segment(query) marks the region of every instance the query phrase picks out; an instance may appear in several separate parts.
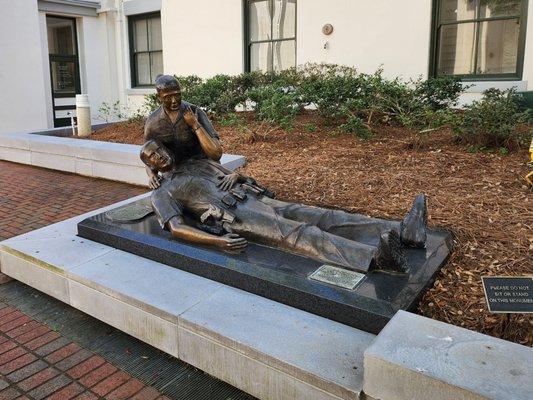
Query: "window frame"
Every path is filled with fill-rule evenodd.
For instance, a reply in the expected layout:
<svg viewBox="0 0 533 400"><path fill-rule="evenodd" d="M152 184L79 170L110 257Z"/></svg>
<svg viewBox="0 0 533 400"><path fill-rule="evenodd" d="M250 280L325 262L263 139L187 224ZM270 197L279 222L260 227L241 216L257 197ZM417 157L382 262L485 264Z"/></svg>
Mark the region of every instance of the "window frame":
<svg viewBox="0 0 533 400"><path fill-rule="evenodd" d="M131 87L132 89L139 88L149 88L153 87L154 83L146 84L139 84L137 80L137 64L135 54L148 53L150 58L150 53L160 53L163 57L163 44L161 50L150 50L149 47L150 44L148 40L148 50L135 52L134 47L134 22L141 20L147 20L154 17L159 17L161 20L161 15L160 11L131 15L128 16L128 27L129 49L130 67ZM152 76L151 69L151 63L149 64L150 72L150 77ZM148 28L148 23L147 26L147 38L149 37Z"/></svg>
<svg viewBox="0 0 533 400"><path fill-rule="evenodd" d="M451 76L456 77L464 81L509 81L522 80L526 38L527 22L528 0L522 0L521 5L520 14L518 18L520 22L520 27L518 41L516 68L516 73L484 74L442 74L438 75L438 59L439 31L441 26L448 25L457 25L465 23L473 23L477 24L475 36L475 59L477 63L479 35L479 24L486 21L492 21L516 19L516 16L500 16L484 18L480 18L477 14L479 10L479 5L476 6L476 17L471 19L462 20L457 22L440 23L440 7L442 0L432 0L432 16L430 50L429 71L428 75L431 77L446 76Z"/></svg>
<svg viewBox="0 0 533 400"><path fill-rule="evenodd" d="M295 12L294 35L293 37L280 39L260 40L252 41L250 33L250 18L249 7L251 3L257 2L266 0L243 0L244 34L244 72L251 72L251 48L252 44L263 43L271 43L287 41L294 41L295 62L295 66L297 66L297 32L298 10L298 1L295 0ZM270 29L270 36L273 37L273 21L271 18ZM273 9L271 9L271 15L273 15ZM273 68L270 72L274 72Z"/></svg>

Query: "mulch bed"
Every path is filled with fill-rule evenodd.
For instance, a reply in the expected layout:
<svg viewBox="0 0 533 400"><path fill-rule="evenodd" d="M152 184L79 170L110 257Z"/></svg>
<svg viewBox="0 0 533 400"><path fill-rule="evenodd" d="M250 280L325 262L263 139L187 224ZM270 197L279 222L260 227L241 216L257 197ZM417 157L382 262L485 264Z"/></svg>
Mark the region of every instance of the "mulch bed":
<svg viewBox="0 0 533 400"><path fill-rule="evenodd" d="M418 193L426 193L429 197L430 226L447 228L456 234L456 247L451 258L421 302L417 311L422 315L519 343L533 346L533 317L527 314L511 314L510 319L504 314L488 313L480 276L515 275L533 275L531 256L533 248L533 211L530 200L531 192L523 178L528 172L526 150L505 155L494 153L469 153L466 147L453 144L452 134L444 129L431 134L421 148L418 136L405 128L381 127L374 139L363 141L351 135L334 132L326 126L316 123L317 131L309 133L311 116L303 116L291 132L277 130L254 142L241 128L217 126L225 152L246 156L248 163L239 172L252 176L275 192L280 199L340 209L384 218L401 219ZM142 123L124 123L100 129L92 138L98 140L142 144Z"/></svg>

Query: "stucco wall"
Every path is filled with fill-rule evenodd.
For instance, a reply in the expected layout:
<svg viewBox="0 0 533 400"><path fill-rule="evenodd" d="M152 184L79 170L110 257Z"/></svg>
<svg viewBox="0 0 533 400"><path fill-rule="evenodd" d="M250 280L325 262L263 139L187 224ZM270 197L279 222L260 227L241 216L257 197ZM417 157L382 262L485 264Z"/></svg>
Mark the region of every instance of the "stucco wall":
<svg viewBox="0 0 533 400"><path fill-rule="evenodd" d="M163 60L165 73L183 75L194 74L207 77L222 73L227 74L240 74L243 70L243 39L242 0L224 0L187 2L186 7L182 1L170 0L163 0L161 9L163 44L164 49Z"/></svg>
<svg viewBox="0 0 533 400"><path fill-rule="evenodd" d="M108 13L102 13L97 17L84 17L78 19L78 41L80 45L80 60L82 88L82 93L88 93L90 102L92 123L101 122L98 111L104 102L110 104L118 100L118 88L116 84L116 78L112 79L116 74L117 65L110 57L109 45L112 40L108 40L108 36L114 37L114 32L109 32L107 23Z"/></svg>
<svg viewBox="0 0 533 400"><path fill-rule="evenodd" d="M529 0L528 7L528 20L526 38L524 58L523 81L527 81L527 90L533 90L533 0Z"/></svg>
<svg viewBox="0 0 533 400"><path fill-rule="evenodd" d="M428 70L431 24L431 0L392 1L388 0L337 0L333 2L325 2L321 0L298 1L297 38L297 64L309 62L328 62L355 66L362 72L372 73L383 64L385 76L402 76L406 78L422 76L427 76ZM334 30L328 37L322 33L322 26L327 23L333 24Z"/></svg>
<svg viewBox="0 0 533 400"><path fill-rule="evenodd" d="M385 0L336 0L334 4L318 0L298 1L297 12L297 63L316 62L329 62L355 66L364 72L373 72L383 64L386 75L410 77L426 76L428 71L431 20L431 2L426 0L411 0L407 2L393 2ZM242 0L199 1L188 4L186 8L176 0L163 0L161 13L164 49L164 73L175 73L180 75L193 74L206 77L220 73L237 74L243 72L244 60L243 17ZM334 25L333 35L325 36L322 32L322 27L326 22Z"/></svg>
<svg viewBox="0 0 533 400"><path fill-rule="evenodd" d="M46 105L46 95L45 80L39 28L39 15L36 0L0 0L0 60L0 133L45 128L48 124Z"/></svg>

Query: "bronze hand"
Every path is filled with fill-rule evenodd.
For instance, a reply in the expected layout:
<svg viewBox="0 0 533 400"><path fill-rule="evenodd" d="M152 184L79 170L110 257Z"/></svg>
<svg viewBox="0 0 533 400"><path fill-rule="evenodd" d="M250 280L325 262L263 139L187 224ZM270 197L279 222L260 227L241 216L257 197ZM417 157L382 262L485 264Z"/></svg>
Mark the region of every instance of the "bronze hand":
<svg viewBox="0 0 533 400"><path fill-rule="evenodd" d="M220 181L218 182L217 186L222 190L227 191L229 190L238 182L239 178L239 174L236 173L232 173L224 176L219 176Z"/></svg>

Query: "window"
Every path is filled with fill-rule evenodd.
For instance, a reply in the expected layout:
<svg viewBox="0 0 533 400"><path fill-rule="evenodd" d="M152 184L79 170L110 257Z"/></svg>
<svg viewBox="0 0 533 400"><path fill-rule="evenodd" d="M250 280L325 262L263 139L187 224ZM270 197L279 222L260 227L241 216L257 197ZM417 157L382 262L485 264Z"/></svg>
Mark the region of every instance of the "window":
<svg viewBox="0 0 533 400"><path fill-rule="evenodd" d="M296 0L248 0L245 2L246 10L246 71L253 71L258 70L265 71L278 71L296 66Z"/></svg>
<svg viewBox="0 0 533 400"><path fill-rule="evenodd" d="M436 0L435 5L435 20L433 36L433 55L432 76L453 75L472 80L495 79L521 79L525 38L525 27L527 0Z"/></svg>
<svg viewBox="0 0 533 400"><path fill-rule="evenodd" d="M163 73L163 62L161 24L161 18L159 13L130 16L129 19L129 28L131 64L131 69L132 87L149 86L153 85L157 76Z"/></svg>

